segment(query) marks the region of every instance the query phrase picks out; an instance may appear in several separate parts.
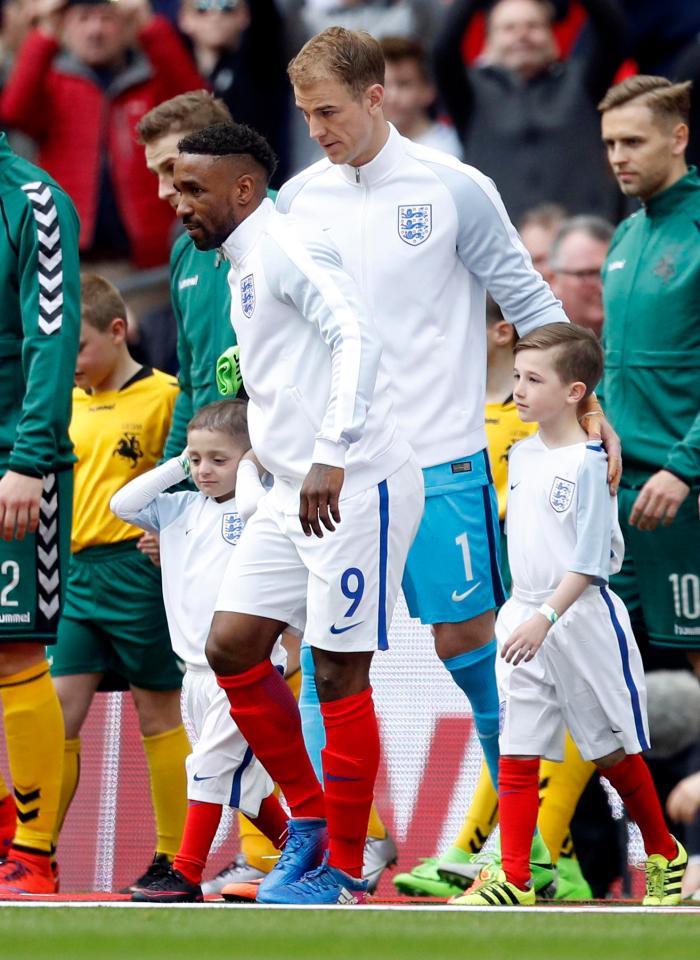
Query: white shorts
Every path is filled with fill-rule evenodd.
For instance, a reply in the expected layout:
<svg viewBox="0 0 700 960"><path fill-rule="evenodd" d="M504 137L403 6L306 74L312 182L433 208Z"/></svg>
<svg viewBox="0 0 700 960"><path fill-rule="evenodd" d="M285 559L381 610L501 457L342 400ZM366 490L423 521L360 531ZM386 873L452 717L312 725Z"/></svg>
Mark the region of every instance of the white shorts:
<svg viewBox="0 0 700 960"><path fill-rule="evenodd" d="M187 796L189 800L226 805L239 809L249 817L257 817L262 801L274 790L274 783L257 759L230 715L230 704L224 691L218 686L214 672L208 667L188 667L183 680L182 693L183 718L194 749L186 759L187 779Z"/></svg>
<svg viewBox="0 0 700 960"><path fill-rule="evenodd" d="M424 500L423 476L417 464L412 458L382 483L340 501L341 522L333 533L325 530L322 538L304 536L297 512L283 511L275 500L274 491L263 497L243 532L223 578L215 610L242 613L281 621L304 632L304 642L321 649L337 652L358 652L386 649L388 632L407 556L422 515Z"/></svg>
<svg viewBox="0 0 700 960"><path fill-rule="evenodd" d="M500 750L503 755L534 755L557 761L563 760L565 734L567 727L584 760L601 758L621 748L629 755L649 749L645 678L641 658L631 627L627 611L620 598L606 587L590 586L550 630L542 646L531 661L514 666L500 658L500 650L515 628L534 614L538 605L511 598L500 611L495 628L499 653L496 669L500 704Z"/></svg>

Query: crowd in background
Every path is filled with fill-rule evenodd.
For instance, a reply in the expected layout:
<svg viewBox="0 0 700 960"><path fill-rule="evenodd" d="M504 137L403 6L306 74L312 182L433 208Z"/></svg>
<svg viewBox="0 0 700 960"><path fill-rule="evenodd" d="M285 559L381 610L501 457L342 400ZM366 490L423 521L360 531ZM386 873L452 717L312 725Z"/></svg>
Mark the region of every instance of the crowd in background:
<svg viewBox="0 0 700 960"><path fill-rule="evenodd" d="M485 28L485 0L155 0L3 0L0 42L0 123L17 151L38 163L64 187L76 205L81 220L81 261L122 288L132 312L131 334L138 359L177 374L174 324L167 301L167 262L178 228L171 208L160 200L135 131L139 119L158 103L185 91L207 87L225 102L235 120L249 124L265 135L280 159L273 187L321 155L295 108L285 66L308 37L332 24L367 30L382 41L387 62L386 115L407 137L454 154L493 178L535 264L561 300L570 319L601 334L604 322L600 271L616 224L638 205L622 196L609 170L601 140L597 104L614 80L639 71L681 80L700 80L700 4L685 0L551 0L516 0L496 5ZM665 674L663 682L650 683L650 707L658 746L650 761L663 801L681 778L700 768L700 743L680 741L667 722L678 688ZM684 656L647 645L638 637L648 670L690 671ZM593 784L583 801L577 848L585 859L584 831L598 829L599 787ZM688 162L700 160L700 88L693 99ZM696 818L685 837L690 853L700 857L700 824ZM620 871L613 842L609 875L600 879L599 891Z"/></svg>

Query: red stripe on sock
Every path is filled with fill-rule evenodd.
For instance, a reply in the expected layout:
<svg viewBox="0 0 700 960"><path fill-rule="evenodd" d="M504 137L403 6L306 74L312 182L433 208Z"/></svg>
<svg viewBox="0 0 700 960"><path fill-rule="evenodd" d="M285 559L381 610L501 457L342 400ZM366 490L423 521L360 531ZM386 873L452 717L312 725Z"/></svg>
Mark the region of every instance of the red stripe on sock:
<svg viewBox="0 0 700 960"><path fill-rule="evenodd" d="M631 818L638 826L642 835L647 856L654 854L660 854L669 860L673 860L678 852L676 843L668 830L649 768L640 754L626 756L623 760L611 767L601 768L600 772L618 792Z"/></svg>
<svg viewBox="0 0 700 960"><path fill-rule="evenodd" d="M213 841L220 821L222 810L222 805L205 802L189 801L181 844L173 864L174 868L178 870L193 883L200 883Z"/></svg>
<svg viewBox="0 0 700 960"><path fill-rule="evenodd" d="M329 837L329 864L342 870L354 877L361 877L365 840L379 762L380 748L378 726L372 698L372 688L335 701L320 704L326 735L326 745L322 752L325 800Z"/></svg>
<svg viewBox="0 0 700 960"><path fill-rule="evenodd" d="M226 693L231 705L231 715L256 756L283 792L293 817L325 817L323 794L306 751L302 735L299 709L292 693L281 675L268 659L243 673L232 676L217 676L218 683Z"/></svg>
<svg viewBox="0 0 700 960"><path fill-rule="evenodd" d="M522 890L527 889L530 878L530 854L533 836L536 827L539 802L538 788L539 758L528 760L501 756L499 762L499 817L501 836L502 867L508 881Z"/></svg>

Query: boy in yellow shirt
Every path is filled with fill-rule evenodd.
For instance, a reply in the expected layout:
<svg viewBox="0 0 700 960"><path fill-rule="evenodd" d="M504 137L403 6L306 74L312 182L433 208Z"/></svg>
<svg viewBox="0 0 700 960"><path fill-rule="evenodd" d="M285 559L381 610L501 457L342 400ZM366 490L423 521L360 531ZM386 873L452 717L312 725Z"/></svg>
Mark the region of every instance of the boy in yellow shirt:
<svg viewBox="0 0 700 960"><path fill-rule="evenodd" d="M160 458L169 429L177 393L177 379L136 362L128 352L126 308L116 289L102 277L85 273L81 283L81 327L70 433L77 455L70 564L66 599L53 658L52 673L63 711L66 730L64 773L56 839L78 784L80 765L80 732L94 695L107 675L109 689L129 687L136 707L149 771L157 834L154 861L131 888L150 882L167 867L177 851L186 813L185 759L190 749L179 710L182 672L171 648L160 586L160 572L137 547L142 531L116 518L109 508L110 497L130 479L153 468Z"/></svg>

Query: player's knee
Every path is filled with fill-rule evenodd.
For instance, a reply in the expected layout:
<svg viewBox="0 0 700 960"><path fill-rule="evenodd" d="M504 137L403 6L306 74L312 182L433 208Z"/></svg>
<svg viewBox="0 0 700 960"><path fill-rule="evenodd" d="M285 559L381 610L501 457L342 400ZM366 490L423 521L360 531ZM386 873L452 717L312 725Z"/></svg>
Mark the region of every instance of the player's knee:
<svg viewBox="0 0 700 960"><path fill-rule="evenodd" d="M495 624L493 611L488 611L471 619L456 623L443 622L433 625L432 630L436 653L441 660L447 660L486 645L491 641L494 635Z"/></svg>
<svg viewBox="0 0 700 960"><path fill-rule="evenodd" d="M593 762L601 769L605 769L614 766L623 760L626 755L624 749L621 748L603 757L597 759Z"/></svg>
<svg viewBox="0 0 700 960"><path fill-rule="evenodd" d="M252 656L253 643L246 643L246 637L240 635L240 630L223 618L215 615L211 625L205 648L205 653L209 664L216 673L222 675L234 675L245 671L257 662Z"/></svg>
<svg viewBox="0 0 700 960"><path fill-rule="evenodd" d="M323 652L315 651L315 679L319 701L326 702L338 700L361 692L370 686L369 669L371 661L371 655L360 653L345 655L328 655Z"/></svg>

